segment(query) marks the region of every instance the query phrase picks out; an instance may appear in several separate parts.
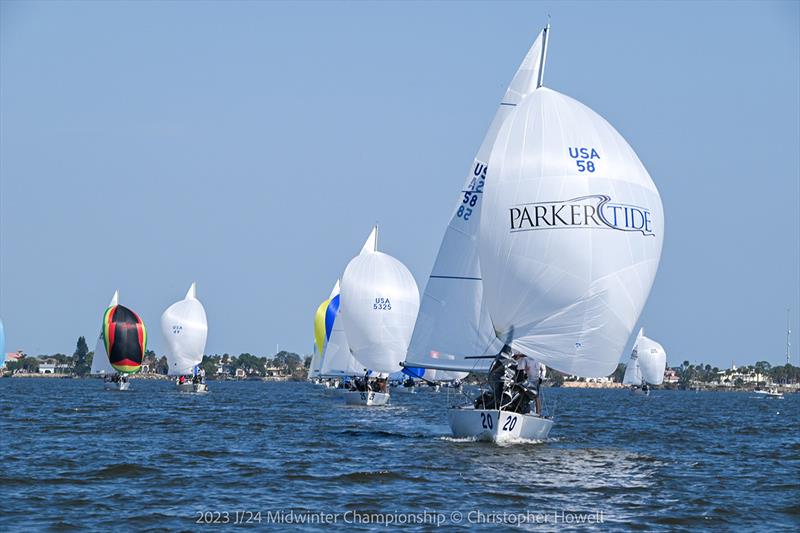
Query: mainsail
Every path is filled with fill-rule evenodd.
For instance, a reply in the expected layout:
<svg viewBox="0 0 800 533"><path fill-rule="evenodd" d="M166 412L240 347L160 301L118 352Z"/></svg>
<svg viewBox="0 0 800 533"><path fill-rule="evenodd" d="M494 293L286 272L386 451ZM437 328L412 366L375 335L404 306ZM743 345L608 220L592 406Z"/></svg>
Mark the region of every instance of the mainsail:
<svg viewBox="0 0 800 533"><path fill-rule="evenodd" d="M478 250L478 232L488 159L500 128L515 106L541 83L548 27L539 34L529 50L513 78L503 97L481 145L469 170L444 236L423 296L407 357L407 365L456 370L487 370L492 359L464 359L464 356L495 355L502 349L504 343L497 339L483 299L483 287Z"/></svg>
<svg viewBox="0 0 800 533"><path fill-rule="evenodd" d="M333 324L332 332L327 344L319 373L323 377L339 377L363 375L365 371L364 366L357 362L352 353L345 332L342 319L341 310L335 317ZM338 310L341 296L337 294L334 299Z"/></svg>
<svg viewBox="0 0 800 533"><path fill-rule="evenodd" d="M101 330L99 334L92 359L91 374L94 375L100 375L113 374L117 371L111 366L105 346L104 333L104 327L101 327ZM107 309L118 305L119 299L119 292L115 291Z"/></svg>
<svg viewBox="0 0 800 533"><path fill-rule="evenodd" d="M377 229L376 225L360 254L349 262L342 277L341 292L341 322L353 354L362 367L373 372L388 374L400 370L400 364L405 358L419 307L419 292L414 278L405 266L395 258L377 250Z"/></svg>
<svg viewBox="0 0 800 533"><path fill-rule="evenodd" d="M628 362L623 379L623 384L637 386L641 386L644 382L641 369L639 362L638 351L635 345Z"/></svg>
<svg viewBox="0 0 800 533"><path fill-rule="evenodd" d="M173 304L164 311L161 318L161 330L168 347L167 355L168 365L168 374L175 376L192 374L195 367L201 363L204 354L208 330L206 313L202 304L196 297L196 286L193 282L184 299Z"/></svg>

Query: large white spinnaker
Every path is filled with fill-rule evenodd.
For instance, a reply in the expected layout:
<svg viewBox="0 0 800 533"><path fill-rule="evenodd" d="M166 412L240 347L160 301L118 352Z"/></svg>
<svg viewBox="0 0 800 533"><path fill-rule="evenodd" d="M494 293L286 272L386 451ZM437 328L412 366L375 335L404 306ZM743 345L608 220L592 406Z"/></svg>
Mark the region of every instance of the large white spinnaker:
<svg viewBox="0 0 800 533"><path fill-rule="evenodd" d="M645 336L642 328L637 339L637 345L635 349L638 354L639 365L641 369L642 378L648 383L652 385L659 385L663 383L664 375L666 367L666 354L664 348L657 342Z"/></svg>
<svg viewBox="0 0 800 533"><path fill-rule="evenodd" d="M546 28L539 35L527 53L505 93L481 145L469 170L441 244L438 254L424 292L406 362L407 366L469 371L487 370L492 359L464 359L464 356L497 355L504 345L497 339L491 320L484 305L482 280L477 241L483 193L489 157L500 127L517 104L541 84L547 32Z"/></svg>
<svg viewBox="0 0 800 533"><path fill-rule="evenodd" d="M561 372L587 377L606 376L613 372L650 291L658 266L664 233L664 216L658 191L641 162L624 138L602 117L579 102L543 86L524 99L503 124L492 152L480 228L480 255L485 301L499 338L508 340L511 347Z"/></svg>
<svg viewBox="0 0 800 533"><path fill-rule="evenodd" d="M479 237L479 249L484 288L484 299L497 334L515 349L561 372L586 377L607 376L613 372L649 294L660 259L664 230L663 210L659 194L648 173L626 140L605 120L580 102L542 86L521 101L502 126L490 158Z"/></svg>
<svg viewBox="0 0 800 533"><path fill-rule="evenodd" d="M103 329L102 326L98 337L92 359L92 363L90 373L93 375L111 375L116 374L117 371L113 368L109 360L105 345L104 338ZM107 308L119 305L119 292L116 290Z"/></svg>
<svg viewBox="0 0 800 533"><path fill-rule="evenodd" d="M167 345L168 374L175 376L191 374L195 366L199 364L202 360L205 348L208 330L205 309L196 297L196 290L195 283L192 284L184 299L173 304L164 311L161 318L161 329Z"/></svg>
<svg viewBox="0 0 800 533"><path fill-rule="evenodd" d="M405 358L419 308L419 292L414 278L405 266L395 258L377 250L377 227L375 227L361 253L350 261L345 270L341 285L340 319L348 342L354 356L361 366L376 373L387 374L400 370L400 364Z"/></svg>

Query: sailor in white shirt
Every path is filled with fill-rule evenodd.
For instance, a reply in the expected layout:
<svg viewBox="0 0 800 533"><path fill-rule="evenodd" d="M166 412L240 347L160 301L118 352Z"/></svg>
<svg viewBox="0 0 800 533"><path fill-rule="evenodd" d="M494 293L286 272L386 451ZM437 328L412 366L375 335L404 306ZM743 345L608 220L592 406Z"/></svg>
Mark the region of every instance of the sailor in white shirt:
<svg viewBox="0 0 800 533"><path fill-rule="evenodd" d="M513 355L517 363L517 369L524 373L524 379L535 384L537 394L535 399L536 413L541 415L541 396L540 387L546 377L546 366L539 362L533 360L521 353L517 353Z"/></svg>

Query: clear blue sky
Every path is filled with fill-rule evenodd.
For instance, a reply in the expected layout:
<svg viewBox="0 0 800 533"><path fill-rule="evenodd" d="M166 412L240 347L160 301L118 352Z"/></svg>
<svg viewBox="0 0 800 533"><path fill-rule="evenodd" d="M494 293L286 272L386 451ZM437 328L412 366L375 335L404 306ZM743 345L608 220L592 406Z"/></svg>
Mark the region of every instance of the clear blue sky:
<svg viewBox="0 0 800 533"><path fill-rule="evenodd" d="M793 307L795 365L800 304L800 15L797 2L385 3L1 2L0 19L0 315L6 324L7 348L35 354L73 351L78 334L95 341L104 307L117 287L123 304L140 313L150 330L150 347L162 353L159 314L196 280L211 323L207 353L271 355L277 346L304 353L312 349L312 314L377 220L381 226L381 248L406 263L423 289L463 178L507 84L531 42L551 14L552 32L544 84L583 102L608 119L634 147L660 189L665 209L666 233L661 267L641 322L667 348L670 363L704 361L715 365L784 359L786 307Z"/></svg>

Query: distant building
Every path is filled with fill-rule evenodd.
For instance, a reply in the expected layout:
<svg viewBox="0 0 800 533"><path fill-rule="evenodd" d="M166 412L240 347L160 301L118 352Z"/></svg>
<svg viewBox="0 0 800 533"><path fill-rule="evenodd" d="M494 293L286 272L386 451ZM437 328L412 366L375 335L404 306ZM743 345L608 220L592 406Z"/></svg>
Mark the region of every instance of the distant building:
<svg viewBox="0 0 800 533"><path fill-rule="evenodd" d="M676 384L680 381L676 370L670 368L666 368L664 374L664 384Z"/></svg>
<svg viewBox="0 0 800 533"><path fill-rule="evenodd" d="M38 367L38 373L43 374L54 374L55 372L55 367L56 365L52 363L41 363Z"/></svg>
<svg viewBox="0 0 800 533"><path fill-rule="evenodd" d="M246 373L244 369L242 368L238 368L235 370L235 374L234 374L237 379L242 379L246 377Z"/></svg>

